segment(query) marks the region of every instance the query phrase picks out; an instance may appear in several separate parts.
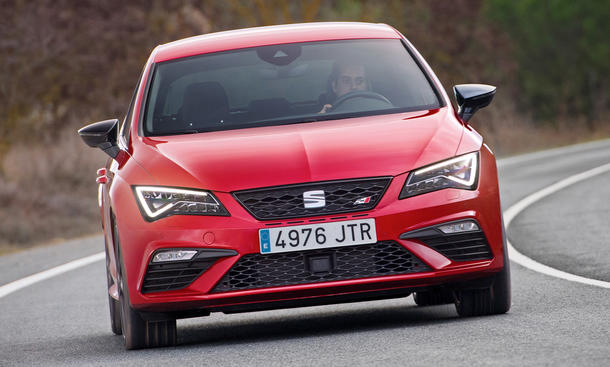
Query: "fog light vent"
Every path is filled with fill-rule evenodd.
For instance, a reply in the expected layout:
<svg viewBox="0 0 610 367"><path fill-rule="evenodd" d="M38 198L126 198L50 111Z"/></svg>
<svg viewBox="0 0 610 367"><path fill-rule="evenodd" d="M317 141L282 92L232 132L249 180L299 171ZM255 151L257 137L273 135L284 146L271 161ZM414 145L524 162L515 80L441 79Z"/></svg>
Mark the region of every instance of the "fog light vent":
<svg viewBox="0 0 610 367"><path fill-rule="evenodd" d="M466 261L487 260L493 258L493 254L485 235L481 229L480 225L473 219L465 219L441 224L404 233L400 235L400 239L412 240L416 240L430 247L443 255L453 261Z"/></svg>
<svg viewBox="0 0 610 367"><path fill-rule="evenodd" d="M239 253L233 250L217 249L204 248L206 249L164 249L160 250L153 255L148 266L142 285L142 293L149 293L181 289L187 287L213 265L220 258L231 256L235 256Z"/></svg>
<svg viewBox="0 0 610 367"><path fill-rule="evenodd" d="M445 234L455 234L469 232L478 231L480 230L478 225L475 221L471 220L461 221L437 226L438 229Z"/></svg>
<svg viewBox="0 0 610 367"><path fill-rule="evenodd" d="M152 259L152 263L169 262L174 261L191 260L196 253L198 252L194 250L169 250L165 251L157 252Z"/></svg>

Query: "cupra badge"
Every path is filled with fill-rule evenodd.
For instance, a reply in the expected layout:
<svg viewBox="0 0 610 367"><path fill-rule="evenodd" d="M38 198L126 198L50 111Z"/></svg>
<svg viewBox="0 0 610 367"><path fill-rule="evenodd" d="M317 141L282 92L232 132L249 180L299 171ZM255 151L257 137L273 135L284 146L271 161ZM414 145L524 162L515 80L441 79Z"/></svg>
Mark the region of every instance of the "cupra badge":
<svg viewBox="0 0 610 367"><path fill-rule="evenodd" d="M307 208L318 208L326 206L325 199L325 194L323 190L314 190L312 191L307 191L303 193L304 207Z"/></svg>

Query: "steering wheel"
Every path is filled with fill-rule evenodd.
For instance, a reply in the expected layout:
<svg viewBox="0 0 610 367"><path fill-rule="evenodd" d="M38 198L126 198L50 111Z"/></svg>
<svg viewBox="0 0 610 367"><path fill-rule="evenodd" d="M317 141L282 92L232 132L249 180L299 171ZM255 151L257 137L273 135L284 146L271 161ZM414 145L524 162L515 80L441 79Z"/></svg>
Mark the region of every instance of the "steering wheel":
<svg viewBox="0 0 610 367"><path fill-rule="evenodd" d="M378 93L370 91L353 91L347 93L336 99L332 105L332 111L334 111L342 104L346 101L355 98L365 98L378 100L386 103L391 106L393 104L384 96Z"/></svg>

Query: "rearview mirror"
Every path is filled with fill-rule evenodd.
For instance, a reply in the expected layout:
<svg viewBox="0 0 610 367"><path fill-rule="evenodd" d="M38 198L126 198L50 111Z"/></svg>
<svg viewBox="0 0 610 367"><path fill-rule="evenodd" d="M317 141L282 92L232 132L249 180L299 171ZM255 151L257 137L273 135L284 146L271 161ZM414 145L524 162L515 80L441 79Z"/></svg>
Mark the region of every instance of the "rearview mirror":
<svg viewBox="0 0 610 367"><path fill-rule="evenodd" d="M459 108L458 113L459 117L465 122L468 122L478 109L488 106L494 97L497 88L494 86L482 84L462 84L460 85L455 85L453 88L457 104Z"/></svg>
<svg viewBox="0 0 610 367"><path fill-rule="evenodd" d="M91 147L96 147L101 149L112 158L116 158L120 150L117 144L118 130L119 121L115 119L108 120L97 122L86 126L78 130L78 133L87 145Z"/></svg>

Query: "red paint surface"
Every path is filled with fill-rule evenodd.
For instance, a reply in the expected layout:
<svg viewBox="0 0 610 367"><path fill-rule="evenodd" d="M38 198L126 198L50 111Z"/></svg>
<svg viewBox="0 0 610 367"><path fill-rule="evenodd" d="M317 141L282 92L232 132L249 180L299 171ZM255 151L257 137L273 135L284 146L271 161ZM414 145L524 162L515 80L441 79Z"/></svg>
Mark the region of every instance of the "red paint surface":
<svg viewBox="0 0 610 367"><path fill-rule="evenodd" d="M349 23L335 22L337 23L311 23L251 28L215 33L193 37L158 46L153 52L154 63L190 56L212 52L216 52L243 48L286 43L319 41L326 40L341 40L371 38L383 39L402 38L393 28L381 24Z"/></svg>
<svg viewBox="0 0 610 367"><path fill-rule="evenodd" d="M294 299L440 284L483 276L500 270L503 265L501 217L495 157L482 143L482 136L458 120L445 93L441 95L445 107L433 110L280 126L275 126L165 137L142 137L137 134L145 83L141 83L137 94L127 152L122 152L107 168L108 183L104 185L102 214L110 261L110 272L116 280L116 264L110 212L116 216L131 302L134 307L145 310L163 311ZM212 294L207 293L242 255L258 252L258 230L265 225L251 216L229 193L236 190L297 183L391 175L393 180L377 207L367 212L347 214L367 214L367 218L375 218L378 240L396 240L433 268L431 272ZM244 30L197 37L157 47L147 63L142 77L145 82L153 62L209 52L268 44L333 39L374 38L401 38L399 34L389 26L353 24L315 24ZM186 289L144 295L139 292L150 256L155 250L170 247L189 247L235 249L240 256L221 259ZM399 240L400 233L460 218L476 218L486 235L494 255L493 260L454 263L428 247L413 241ZM142 219L131 185L163 185L211 190L230 213L231 217L191 216L171 216L151 223ZM480 150L481 165L478 190L472 191L450 189L438 191L402 200L397 199L410 170L460 154ZM205 233L213 232L213 243L204 241ZM430 75L438 89L443 90L435 75ZM336 215L318 217L328 221Z"/></svg>
<svg viewBox="0 0 610 367"><path fill-rule="evenodd" d="M153 176L161 185L196 187L226 192L244 189L287 184L348 178L397 175L418 167L450 157L456 152L464 128L445 107L419 117L422 113L406 113L307 123L163 137L146 137L139 139L134 156Z"/></svg>

